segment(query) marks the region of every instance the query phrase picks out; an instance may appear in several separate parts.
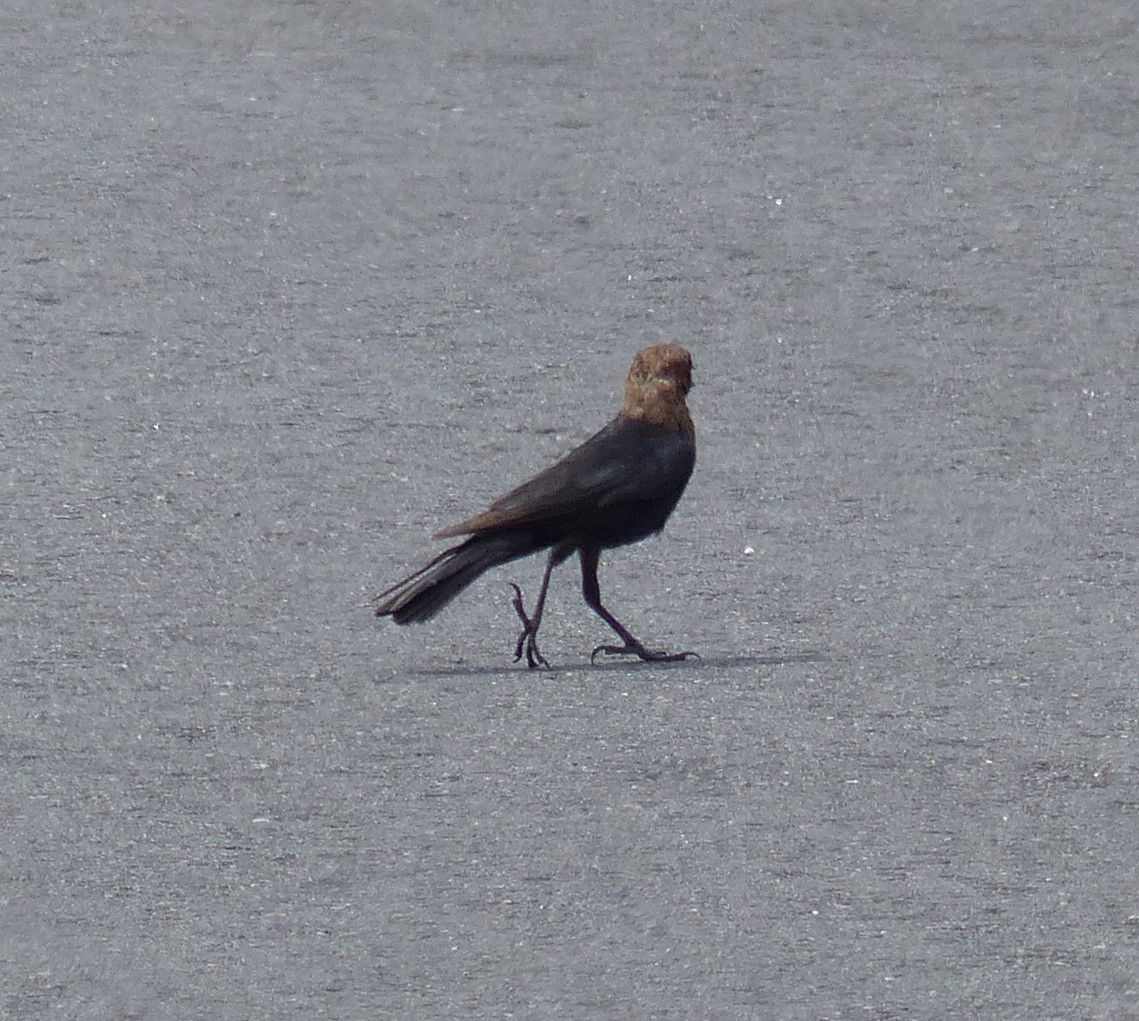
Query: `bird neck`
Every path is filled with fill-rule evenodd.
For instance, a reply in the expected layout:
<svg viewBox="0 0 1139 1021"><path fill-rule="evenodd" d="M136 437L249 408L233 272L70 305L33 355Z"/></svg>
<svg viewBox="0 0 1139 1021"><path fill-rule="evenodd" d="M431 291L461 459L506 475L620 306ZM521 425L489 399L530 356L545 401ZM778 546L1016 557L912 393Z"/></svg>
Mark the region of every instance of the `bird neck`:
<svg viewBox="0 0 1139 1021"><path fill-rule="evenodd" d="M625 387L624 404L618 416L624 419L641 422L695 439L694 425L683 397L672 381L655 380L628 380Z"/></svg>

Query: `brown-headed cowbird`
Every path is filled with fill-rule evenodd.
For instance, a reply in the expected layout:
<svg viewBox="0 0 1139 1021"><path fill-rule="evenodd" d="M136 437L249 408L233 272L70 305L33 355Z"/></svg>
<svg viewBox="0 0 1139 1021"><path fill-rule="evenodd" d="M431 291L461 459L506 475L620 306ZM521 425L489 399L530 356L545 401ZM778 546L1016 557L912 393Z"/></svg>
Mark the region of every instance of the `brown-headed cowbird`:
<svg viewBox="0 0 1139 1021"><path fill-rule="evenodd" d="M617 633L624 645L600 645L592 654L635 655L646 661L673 661L696 655L646 649L602 604L597 573L601 550L639 541L661 530L686 487L695 463L695 430L684 399L692 387L692 358L684 347L668 344L644 348L634 359L625 384L623 406L615 419L557 463L495 501L486 511L437 533L436 538L465 535L470 537L438 555L430 563L377 596L376 616L390 616L400 625L428 620L488 569L545 549L550 551L534 614L527 615L517 584L513 604L523 626L515 651L515 662L525 654L529 668L550 664L538 649L537 638L552 570L575 552L580 556L584 602Z"/></svg>

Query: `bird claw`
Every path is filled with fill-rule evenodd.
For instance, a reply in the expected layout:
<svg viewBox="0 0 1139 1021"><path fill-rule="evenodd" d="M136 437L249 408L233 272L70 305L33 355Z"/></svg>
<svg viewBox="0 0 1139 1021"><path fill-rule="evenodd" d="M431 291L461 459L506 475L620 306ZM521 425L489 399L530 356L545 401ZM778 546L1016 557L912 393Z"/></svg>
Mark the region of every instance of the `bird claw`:
<svg viewBox="0 0 1139 1021"><path fill-rule="evenodd" d="M645 662L673 662L685 660L689 658L700 659L700 655L692 651L687 651L676 653L670 653L664 650L649 650L639 643L630 643L623 646L607 645L598 645L591 654L591 664L595 663L597 654L602 653L609 656L630 655L635 655Z"/></svg>
<svg viewBox="0 0 1139 1021"><path fill-rule="evenodd" d="M514 662L518 662L525 653L528 668L534 669L540 666L551 670L551 664L541 652L538 647L535 635L528 630L523 630L519 637L514 654Z"/></svg>
<svg viewBox="0 0 1139 1021"><path fill-rule="evenodd" d="M529 669L534 669L540 666L550 669L550 665L548 661L538 648L534 623L525 611L521 590L517 584L510 583L515 593L512 604L523 625L523 629L519 636L514 653L514 662L518 662L525 652L527 663Z"/></svg>

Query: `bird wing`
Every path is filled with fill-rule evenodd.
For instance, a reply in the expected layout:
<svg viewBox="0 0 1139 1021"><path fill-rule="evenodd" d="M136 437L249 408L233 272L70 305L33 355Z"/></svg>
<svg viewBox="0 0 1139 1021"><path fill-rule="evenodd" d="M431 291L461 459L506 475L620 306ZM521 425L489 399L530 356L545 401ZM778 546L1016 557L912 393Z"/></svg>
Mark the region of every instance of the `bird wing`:
<svg viewBox="0 0 1139 1021"><path fill-rule="evenodd" d="M486 511L436 534L438 538L475 533L567 517L584 512L602 510L626 502L658 500L681 492L694 465L695 445L690 437L649 424L618 417L559 461L492 503Z"/></svg>

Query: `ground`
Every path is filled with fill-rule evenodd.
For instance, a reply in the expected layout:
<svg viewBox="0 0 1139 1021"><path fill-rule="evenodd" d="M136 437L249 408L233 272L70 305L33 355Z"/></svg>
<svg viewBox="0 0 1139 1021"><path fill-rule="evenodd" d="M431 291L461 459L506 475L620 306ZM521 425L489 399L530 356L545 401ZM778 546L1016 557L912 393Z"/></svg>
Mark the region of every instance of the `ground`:
<svg viewBox="0 0 1139 1021"><path fill-rule="evenodd" d="M0 14L2 312L0 614L1 703L0 1018L238 1018L1019 1019L1139 1018L1139 659L1135 643L1139 516L1139 341L1134 278L1139 252L1138 22L1130 3L632 3L382 3L19 3ZM701 661L589 665L589 650L611 637L582 604L572 563L557 573L542 635L550 672L515 667L510 580L534 597L539 560L494 571L431 625L403 630L371 616L368 598L441 548L429 538L574 446L613 415L632 353L663 340L685 343L696 359L697 472L662 538L607 556L601 578L608 605L649 645L700 651Z"/></svg>

